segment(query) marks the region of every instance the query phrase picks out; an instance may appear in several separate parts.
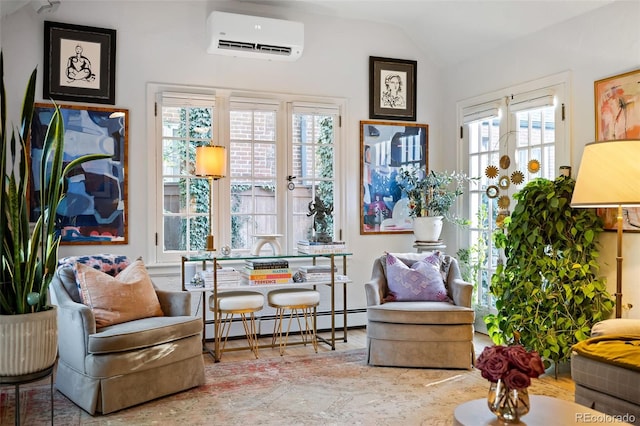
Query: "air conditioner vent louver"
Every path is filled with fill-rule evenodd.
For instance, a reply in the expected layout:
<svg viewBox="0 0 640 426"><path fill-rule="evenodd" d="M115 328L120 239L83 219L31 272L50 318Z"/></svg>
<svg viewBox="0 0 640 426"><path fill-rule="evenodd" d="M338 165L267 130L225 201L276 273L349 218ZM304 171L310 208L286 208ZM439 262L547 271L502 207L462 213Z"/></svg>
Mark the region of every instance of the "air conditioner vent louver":
<svg viewBox="0 0 640 426"><path fill-rule="evenodd" d="M257 46L257 50L264 52L267 52L280 55L287 55L287 56L291 55L291 48L279 46L275 46L259 44Z"/></svg>
<svg viewBox="0 0 640 426"><path fill-rule="evenodd" d="M223 49L245 51L251 51L269 53L279 55L284 55L288 56L291 55L291 48L286 47L282 46L276 46L243 42L234 41L226 40L219 40L218 45L218 49Z"/></svg>
<svg viewBox="0 0 640 426"><path fill-rule="evenodd" d="M304 25L299 22L214 11L209 16L207 20L208 46L208 53L240 57L269 59L287 61L294 61L301 57L304 47Z"/></svg>
<svg viewBox="0 0 640 426"><path fill-rule="evenodd" d="M221 49L242 50L252 51L255 50L255 44L251 43L232 41L224 40L220 40L217 46Z"/></svg>

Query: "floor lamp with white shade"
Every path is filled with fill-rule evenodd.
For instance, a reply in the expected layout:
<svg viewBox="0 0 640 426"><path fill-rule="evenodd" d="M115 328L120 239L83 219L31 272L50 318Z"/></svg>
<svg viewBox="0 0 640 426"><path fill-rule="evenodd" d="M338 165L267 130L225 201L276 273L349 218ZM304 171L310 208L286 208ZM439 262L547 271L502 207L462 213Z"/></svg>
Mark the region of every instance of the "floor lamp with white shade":
<svg viewBox="0 0 640 426"><path fill-rule="evenodd" d="M622 262L623 208L640 207L640 140L618 140L612 141L588 143L585 147L580 165L572 198L571 206L575 208L617 208L617 245L616 268L616 318L620 318L622 313Z"/></svg>
<svg viewBox="0 0 640 426"><path fill-rule="evenodd" d="M214 238L212 234L212 229L213 215L212 213L213 181L226 177L227 158L226 155L226 150L223 146L213 145L196 147L196 165L195 174L198 176L205 176L209 178L209 229L209 233L206 240L206 251L215 251Z"/></svg>

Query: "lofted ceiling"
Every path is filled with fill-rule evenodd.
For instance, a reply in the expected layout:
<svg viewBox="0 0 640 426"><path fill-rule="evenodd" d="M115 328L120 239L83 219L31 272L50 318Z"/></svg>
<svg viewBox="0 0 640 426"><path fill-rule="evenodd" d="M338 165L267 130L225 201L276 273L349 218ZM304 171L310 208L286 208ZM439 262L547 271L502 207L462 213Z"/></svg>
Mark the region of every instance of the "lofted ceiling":
<svg viewBox="0 0 640 426"><path fill-rule="evenodd" d="M305 12L344 18L365 20L393 25L401 29L435 61L445 65L453 65L502 44L536 32L619 0L380 0L376 1L362 0L349 1L337 0L240 0L244 3L266 4L299 10Z"/></svg>
<svg viewBox="0 0 640 426"><path fill-rule="evenodd" d="M512 41L604 6L618 0L373 0L239 0L244 6L252 3L259 5L258 9L271 6L299 11L305 13L376 22L397 26L435 61L444 66L450 66L480 54L501 44ZM0 12L2 16L10 14L27 5L41 2L44 0L0 0ZM62 0L68 3L82 0Z"/></svg>

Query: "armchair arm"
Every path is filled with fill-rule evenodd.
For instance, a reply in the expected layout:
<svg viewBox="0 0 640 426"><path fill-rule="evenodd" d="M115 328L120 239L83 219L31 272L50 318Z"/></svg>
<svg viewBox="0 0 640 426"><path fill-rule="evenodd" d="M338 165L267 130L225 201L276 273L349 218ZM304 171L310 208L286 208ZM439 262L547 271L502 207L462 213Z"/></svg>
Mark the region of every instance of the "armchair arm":
<svg viewBox="0 0 640 426"><path fill-rule="evenodd" d="M51 289L52 303L57 306L58 343L59 357L66 363L81 372L85 372L84 363L85 358L88 353L88 345L89 335L96 333L96 325L95 318L91 310L88 306L73 301L56 275L53 279L51 285Z"/></svg>
<svg viewBox="0 0 640 426"><path fill-rule="evenodd" d="M640 335L640 319L627 319L618 318L614 319L609 319L601 321L593 325L591 332L591 337L596 337L605 335L622 334Z"/></svg>
<svg viewBox="0 0 640 426"><path fill-rule="evenodd" d="M177 291L168 291L156 289L156 293L163 312L166 316L187 316L191 315L191 295L189 292Z"/></svg>
<svg viewBox="0 0 640 426"><path fill-rule="evenodd" d="M382 294L382 290L384 286L381 277L376 278L378 279L373 279L365 283L365 289L367 301L367 306L381 305Z"/></svg>
<svg viewBox="0 0 640 426"><path fill-rule="evenodd" d="M451 294L454 304L458 306L471 307L472 298L473 286L472 284L464 281L461 279L457 278L449 281L449 286Z"/></svg>
<svg viewBox="0 0 640 426"><path fill-rule="evenodd" d="M450 257L449 258L450 263L447 278L447 285L452 299L455 305L471 308L473 288L472 284L463 280L459 267L457 259Z"/></svg>

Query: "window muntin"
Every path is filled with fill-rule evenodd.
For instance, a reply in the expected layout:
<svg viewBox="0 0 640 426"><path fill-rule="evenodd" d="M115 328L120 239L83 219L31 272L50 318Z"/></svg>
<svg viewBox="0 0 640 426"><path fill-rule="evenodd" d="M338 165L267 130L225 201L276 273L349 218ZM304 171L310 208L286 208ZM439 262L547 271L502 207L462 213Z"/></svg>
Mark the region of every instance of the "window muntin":
<svg viewBox="0 0 640 426"><path fill-rule="evenodd" d="M249 250L254 242L253 235L274 234L278 228L277 218L278 214L277 168L276 111L256 109L249 105L233 105L230 114L230 170L231 214L231 248Z"/></svg>
<svg viewBox="0 0 640 426"><path fill-rule="evenodd" d="M175 105L175 101L165 100L160 110L162 129L161 181L162 185L161 197L162 203L162 244L164 252L182 252L196 251L204 249L209 226L208 210L211 191L208 180L194 175L195 165L195 147L203 145L207 145L211 139L213 131L213 116L214 110L213 101L208 105Z"/></svg>
<svg viewBox="0 0 640 426"><path fill-rule="evenodd" d="M310 210L318 201L328 207L335 207L335 157L335 134L337 114L331 111L307 111L302 108L296 108L292 115L291 129L293 142L291 161L292 178L291 182L295 184L295 188L288 190L291 201L293 218L290 227L292 234L292 245L301 240L308 240L318 233L327 233L332 239L336 239L333 215L328 217L325 229L313 229L314 223L313 218L309 216Z"/></svg>
<svg viewBox="0 0 640 426"><path fill-rule="evenodd" d="M531 179L539 177L554 179L558 173L558 166L563 163L569 164L566 128L563 118L565 82L542 89L524 91L516 96L509 92L518 92L516 88L511 89L506 96L462 108L460 121L464 124L463 134L466 147L467 169L470 176L480 178L470 183L468 214L471 221L467 240L462 245L471 248L472 262L479 262L479 268L475 271L477 287L474 302L480 307L492 307L494 303L489 293L490 281L502 254L493 246L492 235L497 229L500 213L510 214L514 207L513 195ZM499 195L493 199L488 196L487 189L492 185L499 186L499 178L506 175L509 179L509 188L499 188ZM516 185L510 180L514 171L520 171L523 175L523 184ZM530 172L528 167L531 160L537 160L540 164L540 171L536 173ZM491 164L498 169L497 178L486 177L486 170ZM508 155L512 163L508 169L500 167L500 157ZM499 208L498 201L500 196L506 196L509 203L508 208Z"/></svg>
<svg viewBox="0 0 640 426"><path fill-rule="evenodd" d="M213 210L213 232L217 247L233 244L235 250L247 252L253 244L255 235L277 233L287 235L280 239L283 250L293 253L298 239L307 238L313 225L312 217L307 216L313 196L320 191L332 196L334 207L340 198L334 182L339 176L337 164L337 129L341 100L322 100L319 104L306 97L304 103L291 102L289 96L262 94L257 98L243 94L234 97L231 91L219 90L216 96L182 93L156 92L156 144L152 149L158 152L156 206L150 213L157 217L155 258L158 262L177 261L180 255L196 254L203 250L208 232L208 199L212 196ZM213 140L215 144L228 147L228 177L214 182L212 193L207 179L194 176L195 146L208 144ZM210 107L207 132L201 130L207 126L187 122L188 108L201 108ZM305 121L309 136L302 144L299 135L294 143L294 121ZM293 176L301 179L292 181L296 186L296 191L287 190L288 177ZM300 162L303 150L307 159L304 174ZM340 216L334 213L331 222L334 232ZM248 124L251 131L242 133L240 126ZM242 155L250 167L240 167ZM200 198L195 197L194 188L202 189ZM320 163L329 161L331 167L320 167ZM293 173L294 167L299 167L300 173ZM233 218L226 221L219 218Z"/></svg>

